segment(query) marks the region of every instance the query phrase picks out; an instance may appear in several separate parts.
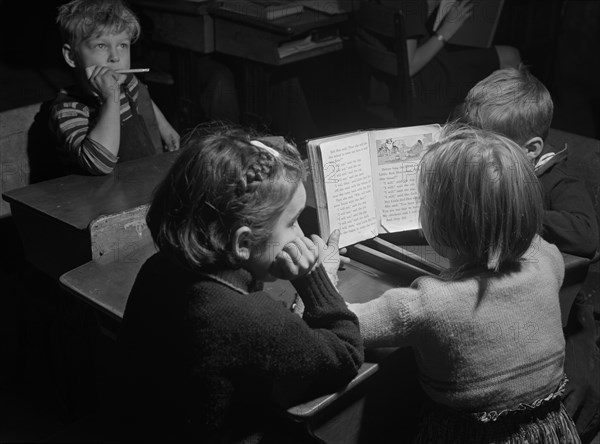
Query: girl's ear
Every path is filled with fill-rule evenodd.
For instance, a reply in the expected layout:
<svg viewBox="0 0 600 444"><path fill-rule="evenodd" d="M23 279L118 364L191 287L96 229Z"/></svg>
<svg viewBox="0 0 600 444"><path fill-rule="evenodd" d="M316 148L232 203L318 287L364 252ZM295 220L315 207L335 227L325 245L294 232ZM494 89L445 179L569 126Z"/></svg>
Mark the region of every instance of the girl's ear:
<svg viewBox="0 0 600 444"><path fill-rule="evenodd" d="M251 230L248 226L243 226L234 231L232 243L233 253L236 258L241 261L245 261L250 258L251 250L251 244L250 240Z"/></svg>
<svg viewBox="0 0 600 444"><path fill-rule="evenodd" d="M544 142L542 138L536 136L527 141L524 145L524 149L526 150L526 154L529 159L533 160L537 159L540 155L542 151L544 146Z"/></svg>
<svg viewBox="0 0 600 444"><path fill-rule="evenodd" d="M62 48L62 53L66 63L72 68L76 67L75 59L73 50L70 45L65 43Z"/></svg>

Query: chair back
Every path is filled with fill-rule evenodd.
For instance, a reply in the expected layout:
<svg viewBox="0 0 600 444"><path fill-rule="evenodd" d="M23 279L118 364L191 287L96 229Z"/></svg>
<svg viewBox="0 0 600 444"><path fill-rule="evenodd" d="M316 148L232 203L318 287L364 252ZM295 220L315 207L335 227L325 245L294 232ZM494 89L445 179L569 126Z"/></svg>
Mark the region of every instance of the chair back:
<svg viewBox="0 0 600 444"><path fill-rule="evenodd" d="M391 89L391 106L399 124L408 124L412 121L413 97L409 73L408 58L406 43L404 16L401 10L362 0L359 8L355 15L356 33L357 37L355 42L358 58L369 71L377 73L387 79Z"/></svg>

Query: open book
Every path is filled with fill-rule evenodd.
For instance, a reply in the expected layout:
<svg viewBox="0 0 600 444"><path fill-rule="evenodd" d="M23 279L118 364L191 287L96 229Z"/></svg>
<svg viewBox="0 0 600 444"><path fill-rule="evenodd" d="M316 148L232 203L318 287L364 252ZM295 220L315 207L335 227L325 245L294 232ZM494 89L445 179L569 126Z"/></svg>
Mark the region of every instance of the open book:
<svg viewBox="0 0 600 444"><path fill-rule="evenodd" d="M460 45L475 47L488 48L492 45L500 15L504 4L504 0L472 0L473 6L472 15L449 40L449 43ZM455 4L458 0L441 0L437 13L434 25L432 30L437 31L444 17L448 16L448 20L456 20L456 13Z"/></svg>
<svg viewBox="0 0 600 444"><path fill-rule="evenodd" d="M325 240L334 229L341 229L340 248L375 237L381 233L392 233L420 228L418 217L420 202L417 191L416 178L419 162L427 146L437 140L441 127L436 125L410 127L356 132L309 140L307 145L319 225L319 233Z"/></svg>

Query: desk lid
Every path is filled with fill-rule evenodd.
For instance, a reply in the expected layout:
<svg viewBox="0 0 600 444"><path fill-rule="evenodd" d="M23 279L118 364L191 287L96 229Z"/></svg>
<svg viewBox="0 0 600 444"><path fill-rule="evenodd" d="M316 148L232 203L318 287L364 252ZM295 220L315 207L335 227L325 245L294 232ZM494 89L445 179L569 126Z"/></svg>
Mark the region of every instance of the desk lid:
<svg viewBox="0 0 600 444"><path fill-rule="evenodd" d="M102 215L115 214L150 202L154 189L166 174L179 154L175 151L120 163L111 174L103 176L70 175L31 185L3 193L3 198L12 205L17 205L82 230L87 229L91 221Z"/></svg>

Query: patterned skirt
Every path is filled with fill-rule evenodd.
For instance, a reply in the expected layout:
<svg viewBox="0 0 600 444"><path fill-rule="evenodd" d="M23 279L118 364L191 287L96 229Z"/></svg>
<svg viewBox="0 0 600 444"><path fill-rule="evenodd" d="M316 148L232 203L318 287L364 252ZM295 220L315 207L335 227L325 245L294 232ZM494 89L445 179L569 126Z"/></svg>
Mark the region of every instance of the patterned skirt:
<svg viewBox="0 0 600 444"><path fill-rule="evenodd" d="M530 404L521 404L517 408L498 412L465 413L456 411L446 406L430 401L426 406L415 442L419 444L465 444L469 443L490 444L575 444L581 443L574 423L566 411L561 399L567 381L564 377L558 388L544 399L537 400Z"/></svg>

